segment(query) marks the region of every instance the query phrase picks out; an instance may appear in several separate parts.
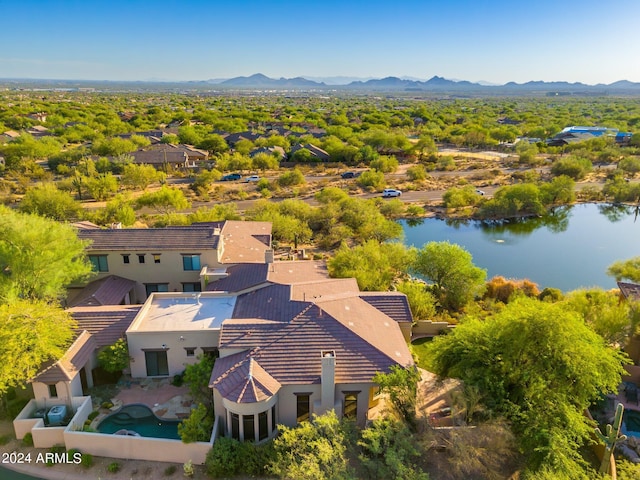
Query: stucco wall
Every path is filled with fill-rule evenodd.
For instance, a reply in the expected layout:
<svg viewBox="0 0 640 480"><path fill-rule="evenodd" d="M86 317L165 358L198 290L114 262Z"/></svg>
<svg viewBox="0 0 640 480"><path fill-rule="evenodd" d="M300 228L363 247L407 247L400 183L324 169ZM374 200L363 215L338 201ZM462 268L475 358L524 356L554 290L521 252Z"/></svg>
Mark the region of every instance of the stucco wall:
<svg viewBox="0 0 640 480"><path fill-rule="evenodd" d="M169 370L169 377L182 372L187 364L192 364L197 361L197 357L203 353L202 348L217 347L219 340L219 330L207 329L196 331L135 332L127 332L127 337L130 359L131 375L135 378L147 377L145 354L144 349L163 349L162 345L166 345L167 358ZM187 357L186 348L196 348L194 357Z"/></svg>
<svg viewBox="0 0 640 480"><path fill-rule="evenodd" d="M75 448L84 453L88 453L92 455L125 459L134 459L163 462L184 463L190 460L195 464L204 464L207 453L211 448L216 437L218 422L216 421L210 442L198 442L186 444L179 440L175 440L102 434L67 430L64 434L64 443L67 449Z"/></svg>
<svg viewBox="0 0 640 480"><path fill-rule="evenodd" d="M186 272L183 268L182 254L200 254L200 261L201 267L207 265L214 268L219 266L217 250L203 250L199 251L183 250L179 251L161 250L150 250L142 249L113 252L103 251L90 251L89 255L107 255L108 272L99 272L98 278L110 275L116 275L139 282L141 284L136 289L136 299L131 300L143 301L147 298L143 284L168 283L168 292L183 292L182 282L194 283L200 281L200 269ZM123 263L123 254L129 254L130 264ZM138 254L145 254L145 263L139 263ZM153 254L160 254L160 263L155 263Z"/></svg>

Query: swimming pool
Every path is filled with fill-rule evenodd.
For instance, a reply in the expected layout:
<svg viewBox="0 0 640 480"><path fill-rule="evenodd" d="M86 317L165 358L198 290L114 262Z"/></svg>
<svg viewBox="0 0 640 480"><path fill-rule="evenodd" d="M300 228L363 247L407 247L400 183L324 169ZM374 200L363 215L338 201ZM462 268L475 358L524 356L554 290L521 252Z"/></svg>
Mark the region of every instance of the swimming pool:
<svg viewBox="0 0 640 480"><path fill-rule="evenodd" d="M109 415L99 423L97 429L100 433L111 434L118 432L119 435L131 435L147 437L173 439L180 439L177 428L180 420L167 420L157 417L148 406L141 404L131 404L124 406L117 411Z"/></svg>

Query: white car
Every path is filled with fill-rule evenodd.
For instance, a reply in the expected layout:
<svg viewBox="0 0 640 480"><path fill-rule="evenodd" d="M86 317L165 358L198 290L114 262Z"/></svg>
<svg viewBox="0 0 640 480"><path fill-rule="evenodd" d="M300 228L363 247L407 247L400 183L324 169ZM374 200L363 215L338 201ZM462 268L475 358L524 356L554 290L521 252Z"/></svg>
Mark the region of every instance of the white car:
<svg viewBox="0 0 640 480"><path fill-rule="evenodd" d="M257 175L254 175L247 177L245 180L246 183L252 182L256 182L260 180L260 177Z"/></svg>
<svg viewBox="0 0 640 480"><path fill-rule="evenodd" d="M476 188L475 192L480 195L484 196L485 194L485 192L483 190L477 189Z"/></svg>
<svg viewBox="0 0 640 480"><path fill-rule="evenodd" d="M397 197L401 196L402 192L400 190L394 189L384 189L382 195L385 198L393 197Z"/></svg>

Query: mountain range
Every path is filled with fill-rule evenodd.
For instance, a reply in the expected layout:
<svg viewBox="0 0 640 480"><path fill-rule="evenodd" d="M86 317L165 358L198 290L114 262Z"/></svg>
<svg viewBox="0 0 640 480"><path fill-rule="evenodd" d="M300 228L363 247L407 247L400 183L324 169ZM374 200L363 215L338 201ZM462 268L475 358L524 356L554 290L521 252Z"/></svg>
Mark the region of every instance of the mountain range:
<svg viewBox="0 0 640 480"><path fill-rule="evenodd" d="M380 79L354 80L344 84L339 84L307 79L302 77L274 79L259 73L249 76L243 76L222 80L210 80L206 82L225 88L317 89L362 90L393 91L439 91L446 92L481 91L485 92L500 91L525 92L582 92L603 93L615 91L631 91L640 93L640 84L624 80L608 84L587 85L583 83L532 81L520 84L514 82L510 82L503 85L490 85L485 82L476 83L463 80L449 80L439 76L435 76L425 81L391 76Z"/></svg>
<svg viewBox="0 0 640 480"><path fill-rule="evenodd" d="M511 82L501 85L491 84L487 82L472 82L464 80L453 80L435 76L427 80L421 80L411 77L399 77L391 76L379 79L347 77L273 78L258 73L250 76L242 76L226 79L221 78L192 81L162 81L158 80L136 81L63 80L43 79L0 79L0 88L37 88L66 90L87 89L126 91L160 91L165 90L183 92L198 90L258 90L360 92L383 92L463 96L502 95L542 95L553 96L571 95L598 96L610 94L640 96L640 83L622 80L607 84L588 85L584 83L533 81L522 83Z"/></svg>

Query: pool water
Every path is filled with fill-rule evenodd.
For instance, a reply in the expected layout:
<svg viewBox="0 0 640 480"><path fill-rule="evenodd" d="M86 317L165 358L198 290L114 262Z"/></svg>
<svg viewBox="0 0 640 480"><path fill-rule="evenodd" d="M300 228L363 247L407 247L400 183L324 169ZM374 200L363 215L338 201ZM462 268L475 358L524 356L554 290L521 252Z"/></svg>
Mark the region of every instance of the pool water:
<svg viewBox="0 0 640 480"><path fill-rule="evenodd" d="M116 412L109 415L101 421L97 428L100 433L111 434L121 430L126 430L136 432L141 436L146 437L173 439L180 439L177 427L181 422L178 420L165 420L156 416L150 408L145 405L139 404L133 404L124 406Z"/></svg>

